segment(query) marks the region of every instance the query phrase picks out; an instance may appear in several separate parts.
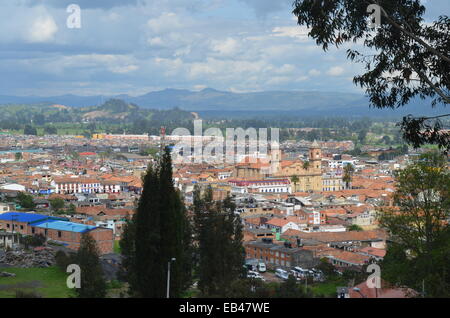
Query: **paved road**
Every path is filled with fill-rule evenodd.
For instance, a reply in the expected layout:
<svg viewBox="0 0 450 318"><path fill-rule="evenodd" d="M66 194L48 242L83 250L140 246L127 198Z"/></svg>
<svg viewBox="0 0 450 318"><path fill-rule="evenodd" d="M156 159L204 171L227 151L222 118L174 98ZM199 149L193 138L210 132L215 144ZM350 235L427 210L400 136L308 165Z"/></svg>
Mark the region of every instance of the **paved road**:
<svg viewBox="0 0 450 318"><path fill-rule="evenodd" d="M283 280L276 276L275 273L267 272L263 273L260 273L264 278L266 282L275 282L279 283L283 281Z"/></svg>

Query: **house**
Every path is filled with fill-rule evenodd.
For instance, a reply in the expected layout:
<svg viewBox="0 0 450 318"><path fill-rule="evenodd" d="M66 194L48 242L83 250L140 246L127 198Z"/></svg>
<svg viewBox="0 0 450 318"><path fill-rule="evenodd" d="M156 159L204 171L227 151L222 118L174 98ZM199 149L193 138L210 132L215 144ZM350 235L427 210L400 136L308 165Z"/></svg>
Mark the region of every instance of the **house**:
<svg viewBox="0 0 450 318"><path fill-rule="evenodd" d="M411 298L419 296L419 293L410 288L404 287L397 287L393 286L385 281L381 279L381 288L370 288L367 286L367 282L363 282L357 285L352 288L348 288L347 298Z"/></svg>
<svg viewBox="0 0 450 318"><path fill-rule="evenodd" d="M0 214L2 214L10 211L14 209L16 205L9 203L0 202Z"/></svg>
<svg viewBox="0 0 450 318"><path fill-rule="evenodd" d="M246 242L243 244L246 252L246 259L257 259L263 261L270 268L280 267L287 268L298 266L309 268L316 266L319 260L315 258L312 251L301 249L303 248L293 248L291 244L287 243L280 244L276 244L270 239L263 239L258 241Z"/></svg>
<svg viewBox="0 0 450 318"><path fill-rule="evenodd" d="M272 219L266 222L265 225L266 228L274 231L277 233L283 233L289 229L300 230L300 228L298 224L285 218L272 218Z"/></svg>
<svg viewBox="0 0 450 318"><path fill-rule="evenodd" d="M51 240L61 244L71 249L77 250L80 246L81 238L83 233L89 233L95 240L101 254L113 253L113 245L114 239L113 230L106 228L71 222L64 218L59 218L33 213L9 212L0 215L0 229L12 233L19 233L23 235L41 235L46 236L47 240Z"/></svg>

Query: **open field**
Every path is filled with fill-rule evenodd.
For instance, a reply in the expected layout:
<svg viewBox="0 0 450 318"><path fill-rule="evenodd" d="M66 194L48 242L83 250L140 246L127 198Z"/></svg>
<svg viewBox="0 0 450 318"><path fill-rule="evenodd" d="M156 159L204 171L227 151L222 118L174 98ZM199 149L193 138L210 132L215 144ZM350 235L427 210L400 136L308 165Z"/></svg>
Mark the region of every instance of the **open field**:
<svg viewBox="0 0 450 318"><path fill-rule="evenodd" d="M29 292L34 292L45 298L68 298L74 295L72 290L68 289L66 286L66 282L67 274L62 271L57 267L44 268L0 268L0 271L5 271L10 273L14 273L18 276L14 277L0 278L0 298L14 298L17 290Z"/></svg>

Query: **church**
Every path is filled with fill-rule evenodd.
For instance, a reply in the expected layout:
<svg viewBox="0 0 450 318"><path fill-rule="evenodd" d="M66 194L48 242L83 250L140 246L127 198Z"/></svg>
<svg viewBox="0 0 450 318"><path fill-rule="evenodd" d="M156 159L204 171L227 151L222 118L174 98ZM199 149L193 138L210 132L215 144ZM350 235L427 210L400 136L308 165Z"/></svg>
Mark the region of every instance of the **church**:
<svg viewBox="0 0 450 318"><path fill-rule="evenodd" d="M234 167L233 178L252 180L253 179L262 179L274 177L279 178L290 178L292 188L292 192L313 191L322 191L322 170L321 166L322 152L318 143L314 141L309 150L309 161L295 160L282 160L282 155L281 150L271 150L270 154L267 158L252 160L248 157Z"/></svg>

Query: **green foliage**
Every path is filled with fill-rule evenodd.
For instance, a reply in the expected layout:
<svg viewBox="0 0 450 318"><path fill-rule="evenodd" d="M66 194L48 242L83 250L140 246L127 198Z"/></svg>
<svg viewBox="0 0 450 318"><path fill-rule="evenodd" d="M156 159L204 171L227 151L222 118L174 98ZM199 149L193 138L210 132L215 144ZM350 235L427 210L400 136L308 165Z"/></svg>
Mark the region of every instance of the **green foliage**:
<svg viewBox="0 0 450 318"><path fill-rule="evenodd" d="M143 178L143 192L140 198L136 214L125 226L123 238L120 244L123 257L123 265L122 276L130 283L130 293L134 296L141 297L162 298L166 296L166 282L168 263L172 258L177 258L171 265L171 280L170 297L179 297L190 287L192 254L190 225L184 205L178 192L173 186L172 173L172 165L169 148L166 148L164 153L156 167L149 166L146 174Z"/></svg>
<svg viewBox="0 0 450 318"><path fill-rule="evenodd" d="M277 288L277 292L276 296L280 298L312 298L312 294L309 289L306 289L305 286L300 285L297 281L294 276L290 275L289 275L288 279L282 283L280 285L278 289Z"/></svg>
<svg viewBox="0 0 450 318"><path fill-rule="evenodd" d="M311 28L309 35L326 51L330 45L338 46L362 41L365 51L371 55L350 49L346 52L349 59L364 65L365 73L354 78L354 83L365 89L372 106L379 108L396 108L404 106L416 98L431 99L431 106L450 104L450 59L449 55L450 39L448 35L450 28L450 18L446 15L442 15L431 23L426 23L423 16L426 10L421 0L379 0L376 4L380 6L382 18L381 25L374 30L367 22L368 16L367 10L369 2L357 0L318 1L313 0L295 0L293 13L297 16L299 24ZM417 117L407 116L401 124L404 138L417 147L426 143L436 144L448 150L450 149L450 141L449 134L440 132L442 125L438 117Z"/></svg>
<svg viewBox="0 0 450 318"><path fill-rule="evenodd" d="M352 164L348 164L344 166L344 174L342 179L346 184L346 188L349 188L352 181L354 172L354 168Z"/></svg>
<svg viewBox="0 0 450 318"><path fill-rule="evenodd" d="M349 231L363 231L363 230L359 225L354 224L350 225L347 229Z"/></svg>
<svg viewBox="0 0 450 318"><path fill-rule="evenodd" d="M68 255L63 251L60 250L56 252L55 256L55 260L56 264L62 271L66 272L68 265L75 263L76 263L76 257L74 254L70 254Z"/></svg>
<svg viewBox="0 0 450 318"><path fill-rule="evenodd" d="M426 295L432 297L438 297L450 294L450 286L448 268L448 261L450 254L450 246L447 241L450 237L448 222L450 207L450 172L447 167L446 158L437 152L433 152L421 156L418 160L403 170L397 172L396 177L397 184L393 199L399 210L385 209L380 213L380 225L391 234L393 242L388 248L387 254L382 263L383 275L392 282L406 285L420 291L423 283L426 287Z"/></svg>
<svg viewBox="0 0 450 318"><path fill-rule="evenodd" d="M57 213L62 209L63 209L65 205L65 201L61 198L54 198L49 200L51 208Z"/></svg>
<svg viewBox="0 0 450 318"><path fill-rule="evenodd" d="M74 296L74 290L68 288L66 284L67 274L66 272L61 270L55 266L45 268L20 268L8 267L7 272L16 274L16 277L6 277L0 279L0 298L14 298L16 295L16 290L22 291L27 293L30 292L37 293L44 298L68 298Z"/></svg>
<svg viewBox="0 0 450 318"><path fill-rule="evenodd" d="M57 135L58 131L56 127L52 126L45 126L44 129L44 133L48 135Z"/></svg>
<svg viewBox="0 0 450 318"><path fill-rule="evenodd" d="M194 192L194 205L193 207L195 226L196 241L198 242L197 257L197 266L196 270L199 278L198 287L204 297L227 297L232 294L231 287L232 282L244 277L245 273L244 267L245 257L245 251L242 245L243 238L241 220L234 212L235 207L230 198L217 202L212 201L212 189L209 187L202 198L200 194L200 190L197 187Z"/></svg>
<svg viewBox="0 0 450 318"><path fill-rule="evenodd" d="M34 291L28 291L16 290L15 298L42 298L42 296L36 292Z"/></svg>
<svg viewBox="0 0 450 318"><path fill-rule="evenodd" d="M75 257L76 264L80 265L81 273L81 288L77 288L76 291L78 298L104 298L106 295L106 283L99 258L100 253L96 244L96 242L89 233L84 233L81 240L80 247Z"/></svg>
<svg viewBox="0 0 450 318"><path fill-rule="evenodd" d="M34 235L28 235L21 238L21 243L25 245L23 246L27 249L31 247L36 247L44 245L44 244L46 241L46 239L44 235L40 234L36 234Z"/></svg>
<svg viewBox="0 0 450 318"><path fill-rule="evenodd" d="M29 125L25 125L24 130L24 135L35 135L35 136L37 135L37 131L35 127Z"/></svg>
<svg viewBox="0 0 450 318"><path fill-rule="evenodd" d="M76 206L72 203L71 203L68 208L67 208L65 213L69 215L70 215L76 214Z"/></svg>
<svg viewBox="0 0 450 318"><path fill-rule="evenodd" d="M324 275L328 278L332 277L332 276L336 275L335 269L333 265L325 258L321 258L320 261L319 265L316 268L324 273Z"/></svg>
<svg viewBox="0 0 450 318"><path fill-rule="evenodd" d="M33 196L25 193L24 192L20 192L17 197L17 201L20 205L22 207L26 209L34 209L36 205L35 204L33 200Z"/></svg>

